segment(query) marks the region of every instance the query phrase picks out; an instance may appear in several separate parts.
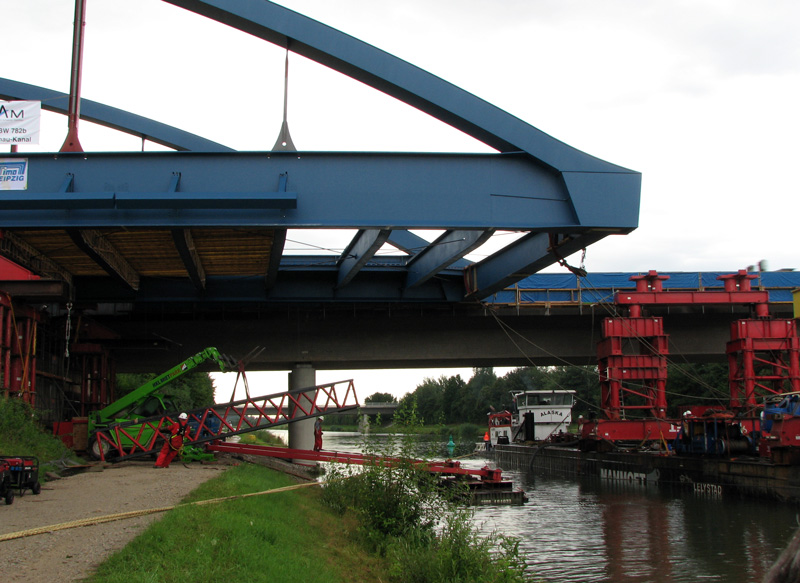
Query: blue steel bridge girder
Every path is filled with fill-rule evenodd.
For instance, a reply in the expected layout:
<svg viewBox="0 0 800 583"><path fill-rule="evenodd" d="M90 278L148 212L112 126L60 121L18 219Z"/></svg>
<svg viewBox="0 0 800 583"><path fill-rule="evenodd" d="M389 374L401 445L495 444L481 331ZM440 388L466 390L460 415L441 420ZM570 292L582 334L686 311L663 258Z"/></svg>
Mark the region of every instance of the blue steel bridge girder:
<svg viewBox="0 0 800 583"><path fill-rule="evenodd" d="M165 153L90 153L28 154L28 191L5 191L0 209L0 225L6 228L59 228L249 226L314 229L487 229L576 233L595 232L628 232L637 213L626 205L599 206L585 221L578 221L561 177L529 163L525 154L298 153L205 153L173 152ZM175 186L174 176L180 174L179 186Z"/></svg>
<svg viewBox="0 0 800 583"><path fill-rule="evenodd" d="M102 251L106 241L90 242L78 230L110 228L169 228L195 290L205 293L206 278L187 229L207 227L258 227L274 229L274 245L263 281L267 289L281 285L276 273L293 269L282 254L287 228L356 228L359 233L337 263L336 290L349 286L358 272L385 266L373 256L384 241L408 253L402 296L425 298L432 277L448 274L446 301L483 297L612 233L628 233L638 225L640 174L590 156L559 141L486 102L414 66L336 30L267 1L235 0L164 0L294 51L399 99L501 151L491 155L276 152L222 154L227 148L194 135L99 104L83 101L82 117L181 150L199 150L203 153L71 154L29 155L28 191L5 193L0 213L0 229L66 229L111 273L130 286L136 277L123 262L111 267L112 253ZM67 96L0 78L0 96L11 99L42 99L44 109L66 110ZM475 265L461 259L496 229L529 233L515 244ZM431 245L407 229L443 229L445 234ZM454 295L452 283L468 265L467 291Z"/></svg>

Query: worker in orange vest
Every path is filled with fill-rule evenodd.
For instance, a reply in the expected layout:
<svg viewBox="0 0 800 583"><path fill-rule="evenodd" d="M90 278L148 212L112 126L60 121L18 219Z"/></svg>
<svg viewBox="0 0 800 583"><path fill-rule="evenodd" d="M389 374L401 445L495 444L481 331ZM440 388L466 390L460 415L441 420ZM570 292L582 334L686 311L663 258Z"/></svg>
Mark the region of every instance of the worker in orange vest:
<svg viewBox="0 0 800 583"><path fill-rule="evenodd" d="M322 434L323 436L322 427L323 417L319 417L315 420L314 427L314 451L321 451L322 447Z"/></svg>
<svg viewBox="0 0 800 583"><path fill-rule="evenodd" d="M486 451L490 451L491 449L491 444L490 437L488 429L485 433L484 438L484 442Z"/></svg>
<svg viewBox="0 0 800 583"><path fill-rule="evenodd" d="M184 438L189 436L187 434L189 430L188 421L188 417L186 413L181 413L178 418L178 422L174 423L170 428L170 436L164 444L153 467L158 468L167 468L176 455L179 453L183 446Z"/></svg>

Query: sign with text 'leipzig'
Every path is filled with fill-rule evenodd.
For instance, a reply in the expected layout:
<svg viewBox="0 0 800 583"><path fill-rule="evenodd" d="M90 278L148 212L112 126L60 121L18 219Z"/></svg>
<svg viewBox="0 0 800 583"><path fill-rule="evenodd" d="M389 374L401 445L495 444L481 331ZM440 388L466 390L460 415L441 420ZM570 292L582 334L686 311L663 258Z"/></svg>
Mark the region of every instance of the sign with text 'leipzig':
<svg viewBox="0 0 800 583"><path fill-rule="evenodd" d="M9 144L13 145L26 144L39 144L39 137L41 110L41 101L4 101L0 100L0 144Z"/></svg>
<svg viewBox="0 0 800 583"><path fill-rule="evenodd" d="M24 158L0 158L0 191L7 190L27 190L27 166L28 160Z"/></svg>

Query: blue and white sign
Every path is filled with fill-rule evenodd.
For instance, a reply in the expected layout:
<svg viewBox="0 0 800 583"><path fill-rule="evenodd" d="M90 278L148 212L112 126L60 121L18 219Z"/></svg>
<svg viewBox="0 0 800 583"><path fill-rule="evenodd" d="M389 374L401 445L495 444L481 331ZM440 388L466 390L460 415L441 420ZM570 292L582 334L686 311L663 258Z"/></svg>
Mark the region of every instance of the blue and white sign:
<svg viewBox="0 0 800 583"><path fill-rule="evenodd" d="M27 178L28 160L17 158L0 159L0 191L7 190L27 190Z"/></svg>
<svg viewBox="0 0 800 583"><path fill-rule="evenodd" d="M14 145L25 144L39 144L39 137L41 110L41 101L0 101L0 144L10 144Z"/></svg>

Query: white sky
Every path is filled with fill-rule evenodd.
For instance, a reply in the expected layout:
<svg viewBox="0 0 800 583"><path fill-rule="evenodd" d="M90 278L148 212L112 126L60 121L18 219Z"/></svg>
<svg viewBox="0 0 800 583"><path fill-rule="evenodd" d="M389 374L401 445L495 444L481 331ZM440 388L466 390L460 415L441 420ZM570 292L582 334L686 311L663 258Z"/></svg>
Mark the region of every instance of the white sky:
<svg viewBox="0 0 800 583"><path fill-rule="evenodd" d="M359 38L445 79L581 150L643 174L640 226L632 235L612 237L590 247L585 261L588 271L734 271L766 258L770 269L799 268L797 231L800 197L797 176L800 128L800 2L736 0L396 0L282 0L283 5ZM284 50L157 0L88 0L82 97L149 117L243 150L269 150L276 140L282 117ZM491 152L483 145L409 107L294 54L290 56L289 127L299 150ZM1 76L66 92L69 88L73 9L72 0L5 1ZM353 377L361 399L378 390L401 395L425 378L459 373L469 379L471 369L317 374L319 383ZM141 149L139 140L81 123L81 141L86 151ZM66 117L45 113L41 147L22 147L21 152L58 150L66 134ZM215 111L237 111L236 123L220 124ZM250 373L254 395L274 390L259 391L261 374ZM273 377L278 391L285 387L285 372Z"/></svg>

